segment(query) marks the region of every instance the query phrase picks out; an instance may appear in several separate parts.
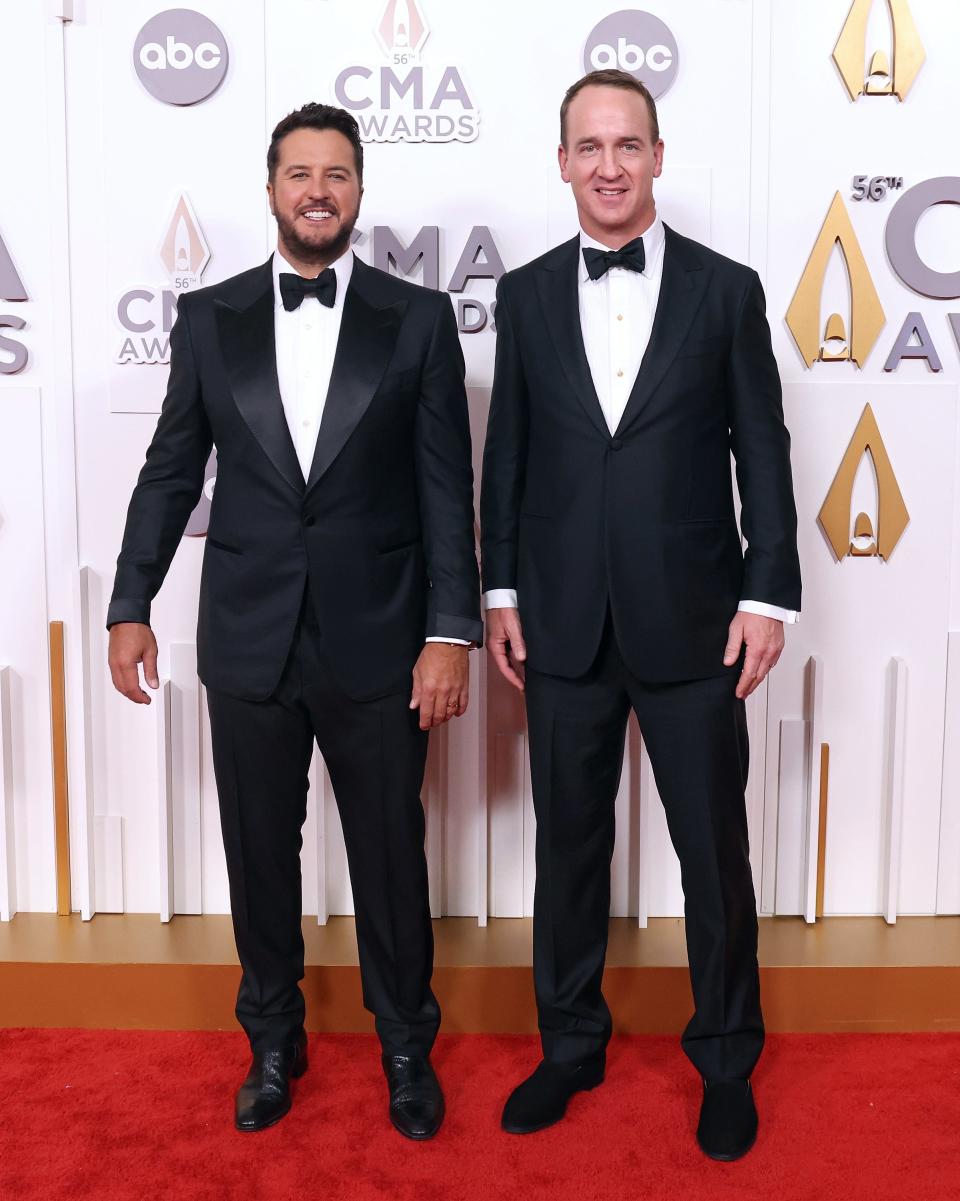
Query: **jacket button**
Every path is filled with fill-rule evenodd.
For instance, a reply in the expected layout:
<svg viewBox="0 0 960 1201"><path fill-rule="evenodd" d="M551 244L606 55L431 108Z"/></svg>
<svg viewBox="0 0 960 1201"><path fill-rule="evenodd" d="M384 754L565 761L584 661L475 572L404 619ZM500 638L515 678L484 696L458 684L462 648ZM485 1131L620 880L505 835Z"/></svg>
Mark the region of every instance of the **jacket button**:
<svg viewBox="0 0 960 1201"><path fill-rule="evenodd" d="M304 526L311 527L315 525L316 520L314 516L306 516L303 520Z"/></svg>
<svg viewBox="0 0 960 1201"><path fill-rule="evenodd" d="M610 442L611 449L615 451L621 449L623 444L622 439L616 437Z"/></svg>

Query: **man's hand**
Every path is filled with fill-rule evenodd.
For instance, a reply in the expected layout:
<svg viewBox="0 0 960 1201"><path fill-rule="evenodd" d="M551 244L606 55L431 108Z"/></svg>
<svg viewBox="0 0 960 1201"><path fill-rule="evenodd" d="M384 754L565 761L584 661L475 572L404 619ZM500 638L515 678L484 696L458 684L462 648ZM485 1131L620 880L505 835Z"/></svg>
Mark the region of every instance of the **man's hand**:
<svg viewBox="0 0 960 1201"><path fill-rule="evenodd" d="M462 716L467 710L469 690L469 673L468 648L464 646L430 642L426 643L413 670L413 688L410 709L420 709L420 729L426 730L443 724L455 716Z"/></svg>
<svg viewBox="0 0 960 1201"><path fill-rule="evenodd" d="M115 688L132 702L140 704L151 704L151 697L141 688L137 665L142 662L145 681L149 687L155 690L159 687L157 668L158 646L150 625L132 622L121 622L112 626L109 632L108 663Z"/></svg>
<svg viewBox="0 0 960 1201"><path fill-rule="evenodd" d="M738 611L730 625L727 643L723 661L725 666L731 666L738 660L742 644L746 642L746 652L744 665L736 690L736 696L742 700L753 692L779 660L784 644L783 624L780 620L744 611Z"/></svg>
<svg viewBox="0 0 960 1201"><path fill-rule="evenodd" d="M502 675L515 687L522 692L524 688L526 650L518 610L514 608L488 608L486 616L486 639L487 645Z"/></svg>

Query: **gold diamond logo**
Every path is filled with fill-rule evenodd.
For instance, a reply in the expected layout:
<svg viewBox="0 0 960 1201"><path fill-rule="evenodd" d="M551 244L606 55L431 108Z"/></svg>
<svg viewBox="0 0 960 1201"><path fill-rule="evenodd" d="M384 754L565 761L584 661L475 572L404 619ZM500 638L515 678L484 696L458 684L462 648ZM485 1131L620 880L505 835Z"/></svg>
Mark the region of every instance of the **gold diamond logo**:
<svg viewBox="0 0 960 1201"><path fill-rule="evenodd" d="M908 0L854 0L832 55L851 100L855 101L862 95L876 96L895 95L903 102L925 60L925 52L909 7ZM893 61L891 65L885 50L873 50L867 67L867 26L873 3L885 3L892 26Z"/></svg>
<svg viewBox="0 0 960 1201"><path fill-rule="evenodd" d="M872 408L869 403L864 409L853 436L818 516L819 522L839 562L846 557L877 557L888 560L909 522L909 515ZM878 498L876 525L868 514L861 512L854 517L852 513L853 488L858 469L864 457L869 452L877 478Z"/></svg>
<svg viewBox="0 0 960 1201"><path fill-rule="evenodd" d="M787 312L786 321L804 361L809 368L817 361L830 362L853 361L859 368L863 367L885 323L885 314L841 194L836 192ZM821 327L821 303L824 280L830 257L835 245L839 245L849 278L851 303L848 322L841 314L831 313Z"/></svg>

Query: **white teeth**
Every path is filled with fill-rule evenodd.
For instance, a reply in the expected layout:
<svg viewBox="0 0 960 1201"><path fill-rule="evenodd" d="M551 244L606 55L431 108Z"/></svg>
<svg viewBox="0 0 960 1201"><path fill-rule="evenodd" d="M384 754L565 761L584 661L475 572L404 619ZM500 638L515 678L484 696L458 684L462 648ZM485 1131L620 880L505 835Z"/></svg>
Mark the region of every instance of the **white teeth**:
<svg viewBox="0 0 960 1201"><path fill-rule="evenodd" d="M330 218L333 214L328 211L320 210L312 210L303 213L302 216L310 220L314 220L318 221Z"/></svg>

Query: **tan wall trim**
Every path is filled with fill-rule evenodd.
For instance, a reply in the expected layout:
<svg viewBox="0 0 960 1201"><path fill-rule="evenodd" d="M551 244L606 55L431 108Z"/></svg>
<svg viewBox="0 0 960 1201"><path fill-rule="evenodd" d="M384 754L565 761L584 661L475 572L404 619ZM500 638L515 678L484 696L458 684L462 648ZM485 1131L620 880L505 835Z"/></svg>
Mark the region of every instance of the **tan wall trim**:
<svg viewBox="0 0 960 1201"><path fill-rule="evenodd" d="M233 1011L240 970L236 966L195 964L0 963L0 1026L237 1030ZM782 967L761 969L762 998L768 1032L805 1032L960 1031L960 967ZM438 966L433 981L443 1014L443 1032L535 1033L537 1028L530 967L501 967ZM603 987L614 1016L615 1032L629 1034L680 1034L693 1009L687 968L607 968ZM373 1020L363 1008L358 967L307 966L304 983L309 1031L372 1032Z"/></svg>
<svg viewBox="0 0 960 1201"><path fill-rule="evenodd" d="M64 631L62 621L53 621L49 623L50 693L54 799L56 866L57 912L61 916L69 916L71 912L70 857L69 848L69 790L68 786L65 681Z"/></svg>

